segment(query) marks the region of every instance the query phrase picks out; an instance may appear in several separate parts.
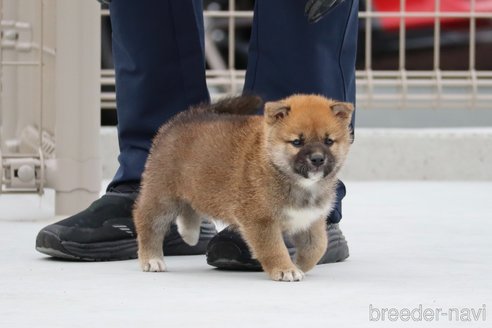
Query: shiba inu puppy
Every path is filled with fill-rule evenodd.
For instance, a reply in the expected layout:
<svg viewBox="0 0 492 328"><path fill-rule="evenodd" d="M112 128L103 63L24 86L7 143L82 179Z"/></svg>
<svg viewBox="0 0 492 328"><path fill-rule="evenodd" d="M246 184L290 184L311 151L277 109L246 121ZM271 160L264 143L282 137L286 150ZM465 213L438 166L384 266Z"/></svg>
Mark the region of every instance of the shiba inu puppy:
<svg viewBox="0 0 492 328"><path fill-rule="evenodd" d="M260 98L249 96L227 99L212 105L206 105L182 112L161 127L154 140L143 176L141 190L134 209L134 217L138 238L140 264L144 271L165 271L162 244L171 223L176 222L183 240L191 245L197 244L201 220L205 218L219 219L235 225L270 278L279 281L300 281L305 272L313 268L325 252L327 245L325 221L333 206L336 194L337 175L347 155L351 142L350 124L353 105L314 95L294 95L286 99L265 103L263 116L237 115L255 112L261 103ZM296 261L292 262L283 240L283 232L291 235L296 248Z"/></svg>

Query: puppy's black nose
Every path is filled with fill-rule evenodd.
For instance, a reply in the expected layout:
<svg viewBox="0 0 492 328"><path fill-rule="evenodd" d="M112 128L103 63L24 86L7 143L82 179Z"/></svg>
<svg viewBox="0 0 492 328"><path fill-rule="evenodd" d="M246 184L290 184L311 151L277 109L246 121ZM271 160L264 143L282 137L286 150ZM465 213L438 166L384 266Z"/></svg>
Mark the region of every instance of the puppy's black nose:
<svg viewBox="0 0 492 328"><path fill-rule="evenodd" d="M309 158L311 162L314 166L318 167L324 164L325 160L323 155L319 153L312 153Z"/></svg>

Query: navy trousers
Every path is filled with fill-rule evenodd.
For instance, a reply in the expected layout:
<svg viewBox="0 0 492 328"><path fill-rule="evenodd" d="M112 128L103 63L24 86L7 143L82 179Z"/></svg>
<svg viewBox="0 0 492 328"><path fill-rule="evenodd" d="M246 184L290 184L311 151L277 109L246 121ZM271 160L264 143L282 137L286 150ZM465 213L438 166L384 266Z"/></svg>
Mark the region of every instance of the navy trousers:
<svg viewBox="0 0 492 328"><path fill-rule="evenodd" d="M113 54L116 76L116 95L120 154L118 159L120 166L110 186L140 180L152 140L160 125L177 113L191 106L209 100L205 77L204 34L202 0L111 0L110 11L113 36ZM306 0L256 0L245 85L245 90L262 96L264 100L277 100L295 93L314 93L344 101L355 102L355 59L356 53L358 0L346 0L317 24L309 24L303 13ZM338 196L337 206L328 219L332 222L339 222L341 218L341 201L345 194L345 186L340 182L337 192Z"/></svg>

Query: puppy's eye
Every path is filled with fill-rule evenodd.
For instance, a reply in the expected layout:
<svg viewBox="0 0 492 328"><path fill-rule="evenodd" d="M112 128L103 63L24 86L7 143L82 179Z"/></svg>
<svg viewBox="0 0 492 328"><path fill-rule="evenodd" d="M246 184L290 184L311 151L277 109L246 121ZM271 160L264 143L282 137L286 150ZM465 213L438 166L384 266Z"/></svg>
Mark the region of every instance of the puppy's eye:
<svg viewBox="0 0 492 328"><path fill-rule="evenodd" d="M329 138L326 138L324 143L329 146L331 146L334 142L334 140Z"/></svg>
<svg viewBox="0 0 492 328"><path fill-rule="evenodd" d="M304 141L300 139L296 139L292 141L291 140L291 144L296 147L300 147L304 145Z"/></svg>

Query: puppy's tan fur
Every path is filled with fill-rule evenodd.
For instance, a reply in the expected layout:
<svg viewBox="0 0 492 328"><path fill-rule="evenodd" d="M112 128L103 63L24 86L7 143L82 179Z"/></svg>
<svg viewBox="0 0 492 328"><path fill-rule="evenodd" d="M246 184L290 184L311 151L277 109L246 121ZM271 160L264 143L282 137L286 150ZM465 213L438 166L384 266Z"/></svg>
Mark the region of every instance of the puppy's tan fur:
<svg viewBox="0 0 492 328"><path fill-rule="evenodd" d="M259 105L256 98L242 97L182 112L162 127L155 138L143 176L141 192L133 212L138 236L140 264L144 271L165 271L162 247L164 237L171 223L176 220L180 234L188 244L197 244L200 224L203 218L214 218L236 225L262 267L273 280L296 281L302 279L305 272L313 268L325 252L327 245L325 219L335 202L336 175L345 159L351 140L349 125L353 109L351 104L338 102L316 95L295 95L280 101L265 103L264 117L234 114L254 111ZM291 261L282 236L283 232L292 235L297 251L296 264ZM316 156L325 158L325 166L315 167ZM292 144L295 139L302 140L302 146Z"/></svg>

